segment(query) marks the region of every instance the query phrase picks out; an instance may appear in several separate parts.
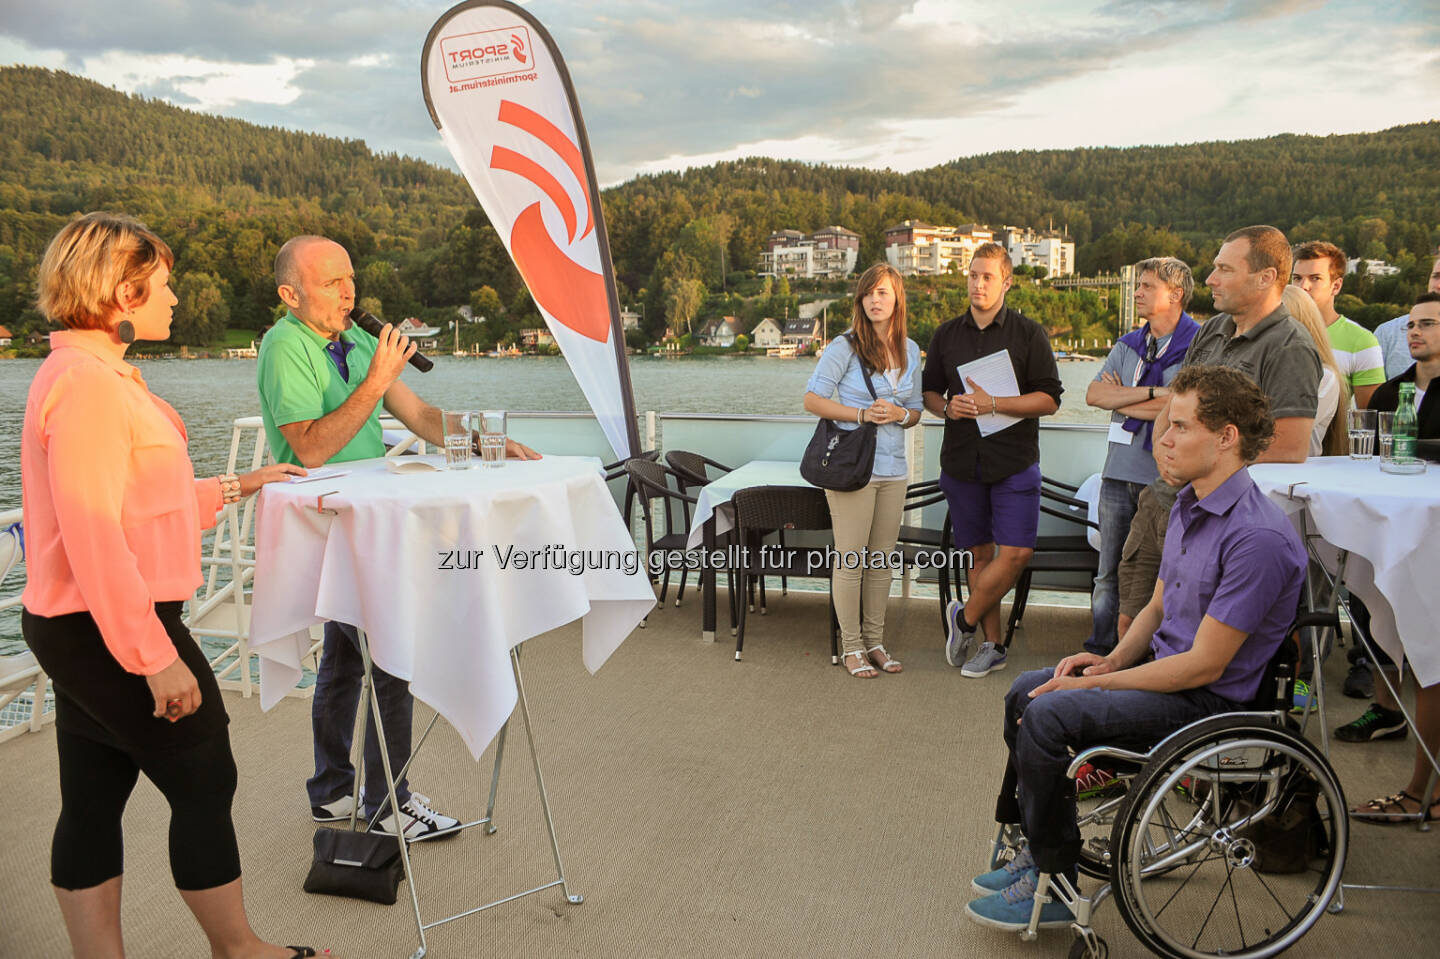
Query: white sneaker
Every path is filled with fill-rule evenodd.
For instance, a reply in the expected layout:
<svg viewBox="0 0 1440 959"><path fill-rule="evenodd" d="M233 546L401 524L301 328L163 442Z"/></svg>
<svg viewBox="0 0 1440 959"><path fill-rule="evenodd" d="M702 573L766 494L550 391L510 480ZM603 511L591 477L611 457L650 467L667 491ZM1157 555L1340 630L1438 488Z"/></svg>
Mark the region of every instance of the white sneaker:
<svg viewBox="0 0 1440 959"><path fill-rule="evenodd" d="M349 819L355 807L353 796L349 794L345 794L330 803L312 806L312 819L316 822L333 822Z"/></svg>
<svg viewBox="0 0 1440 959"><path fill-rule="evenodd" d="M455 832L460 824L458 819L435 812L429 805L431 801L427 796L412 792L410 799L401 806L401 811L405 816L405 838L410 841L422 839L436 838ZM383 818L373 827L374 831L395 836L395 818L393 814Z"/></svg>

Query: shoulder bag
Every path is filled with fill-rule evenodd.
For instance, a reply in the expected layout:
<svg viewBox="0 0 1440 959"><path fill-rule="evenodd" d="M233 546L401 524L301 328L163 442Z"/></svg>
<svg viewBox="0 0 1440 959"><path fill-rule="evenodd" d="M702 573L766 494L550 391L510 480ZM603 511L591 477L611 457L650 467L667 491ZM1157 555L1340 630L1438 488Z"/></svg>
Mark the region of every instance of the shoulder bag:
<svg viewBox="0 0 1440 959"><path fill-rule="evenodd" d="M313 839L314 853L310 870L303 887L305 892L362 899L389 905L396 903L399 884L404 875L396 836L331 828L316 829Z"/></svg>
<svg viewBox="0 0 1440 959"><path fill-rule="evenodd" d="M877 424L866 422L851 430L842 429L835 421L821 417L803 456L800 467L801 476L813 485L823 489L838 491L856 491L869 482L873 470ZM877 399L869 371L858 353L853 353L853 360L860 365L863 380L872 397ZM855 343L849 333L844 335L851 340L852 351Z"/></svg>

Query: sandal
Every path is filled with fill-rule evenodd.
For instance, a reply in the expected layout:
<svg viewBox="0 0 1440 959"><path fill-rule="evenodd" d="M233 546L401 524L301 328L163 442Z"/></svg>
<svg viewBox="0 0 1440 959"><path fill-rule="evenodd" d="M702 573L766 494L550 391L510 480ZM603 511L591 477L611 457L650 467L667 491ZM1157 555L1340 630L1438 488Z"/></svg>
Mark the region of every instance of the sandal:
<svg viewBox="0 0 1440 959"><path fill-rule="evenodd" d="M890 656L883 645L878 644L867 649L867 653L874 657L878 652L879 662L875 664L881 671L893 674L901 672L903 668L901 663Z"/></svg>
<svg viewBox="0 0 1440 959"><path fill-rule="evenodd" d="M846 666L851 675L863 679L879 678L875 667L863 651L846 652L842 657L842 661L848 660L852 657L858 657L859 663L853 667Z"/></svg>
<svg viewBox="0 0 1440 959"><path fill-rule="evenodd" d="M1440 808L1440 799L1434 800L1427 806L1417 797L1402 789L1395 794L1375 799L1351 810L1351 817L1365 821L1380 824L1400 824L1415 821L1431 822L1437 820L1437 808ZM1406 809L1405 802L1413 803L1418 807L1414 810Z"/></svg>

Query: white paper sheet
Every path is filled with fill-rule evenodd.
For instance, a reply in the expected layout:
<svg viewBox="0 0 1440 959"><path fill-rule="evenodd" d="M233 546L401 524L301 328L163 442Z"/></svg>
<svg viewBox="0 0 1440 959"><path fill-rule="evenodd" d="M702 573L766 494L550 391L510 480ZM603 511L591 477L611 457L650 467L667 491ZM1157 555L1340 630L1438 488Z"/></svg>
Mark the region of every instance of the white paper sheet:
<svg viewBox="0 0 1440 959"><path fill-rule="evenodd" d="M1015 376L1008 350L1001 350L957 367L957 373L969 392L968 380L972 380L985 392L997 397L1011 397L1020 395L1019 386ZM986 413L976 418L976 422L982 436L988 436L1014 425L1020 418L1004 414L992 414Z"/></svg>
<svg viewBox="0 0 1440 959"><path fill-rule="evenodd" d="M330 479L348 474L349 470L326 467L319 467L309 470L305 476L299 476L291 475L287 481L291 483L305 483L323 479Z"/></svg>

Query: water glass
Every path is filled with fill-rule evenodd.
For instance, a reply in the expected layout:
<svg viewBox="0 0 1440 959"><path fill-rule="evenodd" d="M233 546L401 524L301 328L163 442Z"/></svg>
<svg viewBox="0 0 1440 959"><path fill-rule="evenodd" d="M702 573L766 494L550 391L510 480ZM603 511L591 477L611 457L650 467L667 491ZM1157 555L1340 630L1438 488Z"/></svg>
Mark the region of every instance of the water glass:
<svg viewBox="0 0 1440 959"><path fill-rule="evenodd" d="M1347 425L1349 437L1349 455L1352 460L1368 460L1374 457L1376 426L1376 410L1349 409L1347 413Z"/></svg>
<svg viewBox="0 0 1440 959"><path fill-rule="evenodd" d="M1392 457L1394 411L1376 411L1378 433L1379 453L1382 460L1388 460Z"/></svg>
<svg viewBox="0 0 1440 959"><path fill-rule="evenodd" d="M507 436L507 415L505 411L488 410L477 413L480 438L479 443L481 462L486 467L500 467L504 465Z"/></svg>
<svg viewBox="0 0 1440 959"><path fill-rule="evenodd" d="M447 469L468 469L471 465L471 455L473 440L472 430L477 413L473 411L457 411L447 410L442 412L445 450L445 461Z"/></svg>

